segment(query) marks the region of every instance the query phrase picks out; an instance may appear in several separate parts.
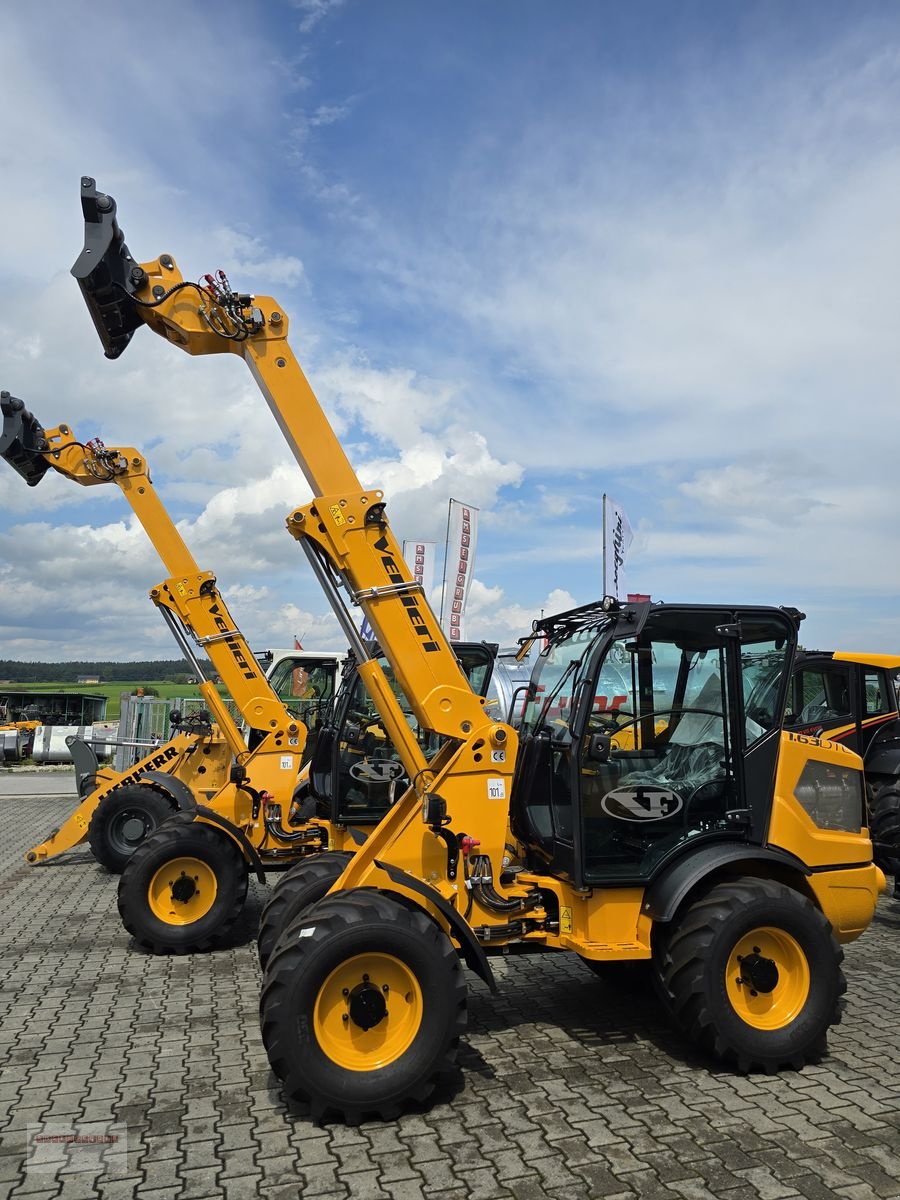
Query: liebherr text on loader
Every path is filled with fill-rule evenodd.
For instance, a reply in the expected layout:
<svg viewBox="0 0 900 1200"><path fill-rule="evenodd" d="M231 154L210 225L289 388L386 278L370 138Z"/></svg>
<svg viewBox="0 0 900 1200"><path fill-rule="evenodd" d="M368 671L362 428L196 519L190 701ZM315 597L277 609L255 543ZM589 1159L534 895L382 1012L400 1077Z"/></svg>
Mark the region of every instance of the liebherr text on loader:
<svg viewBox="0 0 900 1200"><path fill-rule="evenodd" d="M131 258L116 220L116 203L84 179L85 249L73 268L109 358L119 356L142 323L191 354L233 352L247 361L313 491L314 499L287 518L360 661L359 669L412 783L321 899L296 917L267 963L261 1003L262 1034L274 1072L315 1117L393 1116L410 1100L423 1100L453 1056L466 1021L466 988L459 957L494 988L487 950L511 945L576 952L590 962L650 960L683 1031L713 1055L744 1070L798 1067L820 1055L844 993L840 944L858 936L870 922L884 877L871 861L860 757L839 745L782 732L781 723L800 615L789 609L738 605L592 604L541 622L535 632L547 641L533 677L533 696L520 731L490 719L466 683L389 526L382 492L361 486L287 343L287 318L273 298L235 293L221 274L196 285L184 280L169 254L139 265ZM341 591L365 612L419 726L440 736L439 752L425 759L376 663L367 662ZM633 709L609 714L597 703L611 675L633 681ZM777 685L749 711L758 668L770 671L773 654L782 658ZM522 859L504 869L510 824Z"/></svg>

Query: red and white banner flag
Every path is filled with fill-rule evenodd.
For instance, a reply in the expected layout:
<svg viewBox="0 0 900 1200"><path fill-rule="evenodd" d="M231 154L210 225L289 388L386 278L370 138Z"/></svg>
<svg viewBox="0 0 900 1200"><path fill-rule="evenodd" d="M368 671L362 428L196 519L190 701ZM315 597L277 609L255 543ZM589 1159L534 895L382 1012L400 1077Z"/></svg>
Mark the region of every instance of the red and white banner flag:
<svg viewBox="0 0 900 1200"><path fill-rule="evenodd" d="M464 640L464 617L473 571L477 540L478 508L450 499L447 541L446 545L441 624L451 643Z"/></svg>
<svg viewBox="0 0 900 1200"><path fill-rule="evenodd" d="M429 603L434 584L436 549L436 542L430 541L403 540L403 556L417 583L423 587L426 599Z"/></svg>

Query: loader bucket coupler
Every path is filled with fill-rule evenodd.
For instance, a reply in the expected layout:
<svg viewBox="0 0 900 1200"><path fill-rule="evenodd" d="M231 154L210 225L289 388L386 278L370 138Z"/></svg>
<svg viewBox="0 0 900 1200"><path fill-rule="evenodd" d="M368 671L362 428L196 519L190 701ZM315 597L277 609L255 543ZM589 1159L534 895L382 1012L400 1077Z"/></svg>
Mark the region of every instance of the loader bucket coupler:
<svg viewBox="0 0 900 1200"><path fill-rule="evenodd" d="M146 280L145 273L133 259L124 241L124 235L116 219L116 203L112 197L97 191L95 179L85 176L81 182L81 198L85 229L84 247L71 271L78 283L103 346L106 358L118 358L127 346L134 332L144 321L132 296Z"/></svg>
<svg viewBox="0 0 900 1200"><path fill-rule="evenodd" d="M43 453L48 447L43 428L34 416L27 409L21 400L4 391L0 395L0 412L2 416L2 429L0 433L0 455L31 486L38 484L48 469L48 464Z"/></svg>

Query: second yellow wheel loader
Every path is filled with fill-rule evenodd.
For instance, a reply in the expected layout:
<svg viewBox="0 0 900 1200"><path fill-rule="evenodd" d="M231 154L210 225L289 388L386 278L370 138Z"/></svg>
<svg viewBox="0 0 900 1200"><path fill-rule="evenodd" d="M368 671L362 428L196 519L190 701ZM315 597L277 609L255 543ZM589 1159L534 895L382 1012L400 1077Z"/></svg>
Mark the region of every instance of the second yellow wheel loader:
<svg viewBox="0 0 900 1200"><path fill-rule="evenodd" d="M839 1020L844 985L841 944L860 936L870 922L885 876L871 863L861 758L839 744L781 731L799 615L791 610L744 605L590 604L541 622L534 633L545 641L521 732L491 719L467 683L389 526L383 493L359 482L287 343L287 319L273 298L235 292L222 277L186 282L169 254L138 265L124 243L113 200L84 178L85 249L73 268L109 357L117 357L143 323L189 354L235 353L249 365L315 496L287 518L359 661L359 670L411 784L344 867L324 898L299 913L268 960L261 1000L262 1033L269 1058L288 1095L320 1117L394 1116L408 1101L428 1098L438 1074L453 1058L467 1018L462 958L493 990L489 953L507 946L573 952L590 962L651 961L686 1037L740 1070L798 1068L822 1054L828 1029ZM420 730L436 738L437 752L426 754L378 664L366 658L347 602L365 613ZM631 680L631 707L607 712L608 677ZM777 657L781 664L768 691L757 686ZM518 839L517 860L509 855L509 826Z"/></svg>
<svg viewBox="0 0 900 1200"><path fill-rule="evenodd" d="M869 825L876 864L894 878L894 897L900 899L900 715L895 680L900 670L900 655L812 651L801 652L792 679L784 725L793 732L836 741L862 756L865 770Z"/></svg>

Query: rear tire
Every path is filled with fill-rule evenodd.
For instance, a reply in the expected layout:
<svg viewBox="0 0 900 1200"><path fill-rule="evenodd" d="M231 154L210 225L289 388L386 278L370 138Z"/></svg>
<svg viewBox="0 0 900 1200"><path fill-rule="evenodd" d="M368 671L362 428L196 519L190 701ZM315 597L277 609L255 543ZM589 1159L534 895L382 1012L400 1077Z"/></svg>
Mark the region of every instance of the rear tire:
<svg viewBox="0 0 900 1200"><path fill-rule="evenodd" d="M309 906L323 899L345 869L352 857L351 853L326 851L297 863L284 875L262 910L257 943L260 965L264 970L284 930Z"/></svg>
<svg viewBox="0 0 900 1200"><path fill-rule="evenodd" d="M900 877L900 788L895 784L890 784L878 790L870 805L869 829L873 845L873 860L889 876Z"/></svg>
<svg viewBox="0 0 900 1200"><path fill-rule="evenodd" d="M93 813L88 830L88 839L92 853L98 862L113 874L121 874L137 847L166 820L174 814L174 803L160 790L150 785L132 784L114 790L102 799Z"/></svg>
<svg viewBox="0 0 900 1200"><path fill-rule="evenodd" d="M121 877L118 893L118 908L124 926L138 943L156 954L201 952L210 949L226 935L243 908L248 886L248 865L231 838L207 824L175 817L146 839L133 855Z"/></svg>
<svg viewBox="0 0 900 1200"><path fill-rule="evenodd" d="M772 880L746 878L716 885L685 912L669 936L662 965L662 981L677 1022L693 1041L720 1060L734 1064L741 1073L757 1070L773 1073L783 1067L799 1069L808 1062L816 1062L825 1051L828 1027L840 1022L845 981L840 966L843 955L823 914L806 897Z"/></svg>
<svg viewBox="0 0 900 1200"><path fill-rule="evenodd" d="M371 1114L380 1119L394 1119L409 1101L425 1101L434 1089L438 1075L455 1061L459 1038L466 1026L466 987L459 958L448 937L430 917L374 889L364 888L336 894L307 909L285 934L281 944L268 963L261 999L262 1036L272 1069L283 1082L286 1096L306 1107L316 1122L333 1115L353 1125Z"/></svg>

